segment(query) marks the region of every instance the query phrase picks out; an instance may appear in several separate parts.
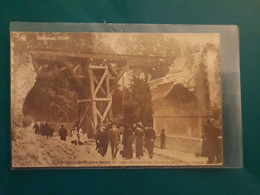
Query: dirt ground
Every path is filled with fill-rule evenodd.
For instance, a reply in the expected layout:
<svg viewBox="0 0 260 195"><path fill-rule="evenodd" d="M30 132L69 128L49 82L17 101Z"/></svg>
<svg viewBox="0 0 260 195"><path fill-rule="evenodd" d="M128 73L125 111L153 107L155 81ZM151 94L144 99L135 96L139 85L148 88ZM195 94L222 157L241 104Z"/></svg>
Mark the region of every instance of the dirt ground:
<svg viewBox="0 0 260 195"><path fill-rule="evenodd" d="M95 149L95 143L93 139L89 139L87 144L83 145L74 145L70 143L70 136L67 136L67 141L61 141L56 131L53 137L49 138L45 136L37 135L34 132L32 125L25 128L20 127L15 129L16 133L16 140L12 142L12 167L14 168L29 167L27 168L38 167L86 167L121 166L147 166L170 165L185 165L186 163L178 159L168 156L155 154L153 159L149 159L147 152L145 150L144 157L140 159L135 158L135 152L134 154L134 158L129 160L123 159L118 151L117 159L112 161L110 146L106 155L107 156L102 157ZM120 145L122 150L123 145ZM133 148L134 150L134 143Z"/></svg>

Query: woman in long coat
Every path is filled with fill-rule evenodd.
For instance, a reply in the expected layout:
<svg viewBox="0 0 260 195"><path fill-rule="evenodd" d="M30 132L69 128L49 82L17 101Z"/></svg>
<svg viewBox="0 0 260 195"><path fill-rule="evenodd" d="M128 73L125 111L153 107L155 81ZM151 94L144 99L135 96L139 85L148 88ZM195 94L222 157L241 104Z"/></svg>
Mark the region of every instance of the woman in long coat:
<svg viewBox="0 0 260 195"><path fill-rule="evenodd" d="M137 127L135 131L136 147L136 156L139 160L143 155L143 140L145 133L144 135L144 131L140 125L137 125Z"/></svg>
<svg viewBox="0 0 260 195"><path fill-rule="evenodd" d="M126 125L126 127L124 129L123 140L124 148L123 153L123 157L127 158L125 159L129 159L133 158L133 152L132 148L133 138L133 133L130 127L131 126Z"/></svg>
<svg viewBox="0 0 260 195"><path fill-rule="evenodd" d="M218 137L220 134L219 129L214 126L212 120L208 119L206 124L204 128L204 133L202 137L203 138L202 149L202 156L207 156L208 158L208 163L214 163L215 157L217 157L219 154L221 150L220 147L220 145Z"/></svg>

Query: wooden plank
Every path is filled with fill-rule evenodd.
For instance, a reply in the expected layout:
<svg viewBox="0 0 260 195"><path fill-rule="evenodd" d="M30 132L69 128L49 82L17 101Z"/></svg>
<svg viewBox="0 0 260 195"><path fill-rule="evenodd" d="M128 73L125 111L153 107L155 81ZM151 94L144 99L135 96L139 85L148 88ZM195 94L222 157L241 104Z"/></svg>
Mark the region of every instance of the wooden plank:
<svg viewBox="0 0 260 195"><path fill-rule="evenodd" d="M111 88L115 88L118 82L122 77L128 69L128 67L125 67L125 68L121 70L114 80L113 82L113 86L112 84Z"/></svg>
<svg viewBox="0 0 260 195"><path fill-rule="evenodd" d="M87 98L89 99L85 99L77 100L77 103L80 103L92 101L92 98Z"/></svg>
<svg viewBox="0 0 260 195"><path fill-rule="evenodd" d="M110 87L110 79L107 75L106 80L106 84L107 96L110 100L110 101L112 105L112 97ZM113 116L112 109L109 109L109 119L112 120L113 120Z"/></svg>
<svg viewBox="0 0 260 195"><path fill-rule="evenodd" d="M80 64L77 65L73 67L73 71L76 72L80 66Z"/></svg>
<svg viewBox="0 0 260 195"><path fill-rule="evenodd" d="M107 66L99 66L93 65L89 65L89 68L92 69L107 69Z"/></svg>
<svg viewBox="0 0 260 195"><path fill-rule="evenodd" d="M79 125L80 126L82 122L83 121L86 114L91 104L90 102L86 107L85 111L83 115L80 120Z"/></svg>
<svg viewBox="0 0 260 195"><path fill-rule="evenodd" d="M102 116L102 115L98 109L97 107L97 114L100 118L101 120Z"/></svg>
<svg viewBox="0 0 260 195"><path fill-rule="evenodd" d="M105 110L101 119L102 123L106 117L107 114L112 104L112 101L110 101L107 106L106 110Z"/></svg>
<svg viewBox="0 0 260 195"><path fill-rule="evenodd" d="M107 95L106 92L102 86L100 88L104 95L106 96ZM98 84L99 83L97 79L95 78L97 77L94 77L94 81Z"/></svg>
<svg viewBox="0 0 260 195"><path fill-rule="evenodd" d="M99 89L106 77L108 72L107 69L106 69L103 74L102 78L100 80L94 92L94 97L96 97L96 95Z"/></svg>
<svg viewBox="0 0 260 195"><path fill-rule="evenodd" d="M94 100L92 103L93 122L94 124L94 131L96 130L97 124L98 123L97 116L97 110L96 103ZM93 77L94 79L93 71L92 69L88 69L90 82L91 91L92 99L94 99L94 81Z"/></svg>
<svg viewBox="0 0 260 195"><path fill-rule="evenodd" d="M94 129L95 131L98 124L97 113L97 108L95 100L93 103L92 101L93 113L93 119L95 127L95 129Z"/></svg>
<svg viewBox="0 0 260 195"><path fill-rule="evenodd" d="M97 101L110 101L110 98L98 98L96 97L92 100Z"/></svg>

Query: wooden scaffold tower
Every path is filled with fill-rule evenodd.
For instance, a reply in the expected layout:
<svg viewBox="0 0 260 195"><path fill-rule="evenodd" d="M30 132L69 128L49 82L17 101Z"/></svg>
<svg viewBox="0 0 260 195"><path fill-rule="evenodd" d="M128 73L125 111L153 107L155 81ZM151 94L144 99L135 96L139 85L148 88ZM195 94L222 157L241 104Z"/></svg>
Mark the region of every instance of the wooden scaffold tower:
<svg viewBox="0 0 260 195"><path fill-rule="evenodd" d="M110 89L110 81L112 77L111 76L109 72L108 67L105 63L105 65L101 64L102 65L89 65L88 69L88 73L90 84L90 91L91 97L86 99L82 99L77 101L79 110L79 125L82 125L83 121L85 121L87 126L91 126L92 127L94 131L95 134L95 130L98 124L103 123L105 119L109 119L112 120L112 112L110 108L111 108L112 102L112 97Z"/></svg>

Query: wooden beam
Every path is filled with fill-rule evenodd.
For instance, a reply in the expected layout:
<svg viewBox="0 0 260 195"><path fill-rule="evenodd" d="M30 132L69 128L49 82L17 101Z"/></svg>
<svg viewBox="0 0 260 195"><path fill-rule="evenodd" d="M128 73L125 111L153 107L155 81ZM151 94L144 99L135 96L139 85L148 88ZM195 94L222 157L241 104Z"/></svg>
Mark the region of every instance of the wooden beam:
<svg viewBox="0 0 260 195"><path fill-rule="evenodd" d="M30 54L34 57L40 59L51 59L56 60L58 56L59 57L65 57L84 58L102 59L106 59L111 62L115 61L119 61L140 62L145 65L145 62L149 63L150 62L157 64L161 62L171 60L175 58L173 57L153 56L133 55L119 54L115 54L95 53L82 53L69 51L65 51L45 50L37 50L33 49L35 50L30 50L29 53Z"/></svg>
<svg viewBox="0 0 260 195"><path fill-rule="evenodd" d="M112 88L116 87L116 85L118 82L122 77L128 69L128 67L125 67L125 68L121 70L114 80L113 83Z"/></svg>
<svg viewBox="0 0 260 195"><path fill-rule="evenodd" d="M108 63L108 68L110 72L113 76L116 76L118 74L116 70L114 69L110 63Z"/></svg>
<svg viewBox="0 0 260 195"><path fill-rule="evenodd" d="M89 108L91 104L89 103L86 107L85 111L83 115L80 120L79 125L80 126Z"/></svg>
<svg viewBox="0 0 260 195"><path fill-rule="evenodd" d="M96 97L96 95L100 88L107 75L108 72L106 68L105 70L102 77L101 78L94 92L94 95L92 96Z"/></svg>
<svg viewBox="0 0 260 195"><path fill-rule="evenodd" d="M106 85L107 95L110 100L110 101L112 105L112 97L110 87L110 77L107 76L106 79ZM109 114L109 119L112 120L113 120L113 116L112 109L110 109L108 110Z"/></svg>
<svg viewBox="0 0 260 195"><path fill-rule="evenodd" d="M112 104L112 101L110 101L107 106L106 110L105 110L101 119L102 123L103 122Z"/></svg>
<svg viewBox="0 0 260 195"><path fill-rule="evenodd" d="M77 100L77 103L80 103L92 101L92 98L87 98L89 99L85 99Z"/></svg>
<svg viewBox="0 0 260 195"><path fill-rule="evenodd" d="M110 101L110 98L97 98L97 97L92 100L96 101Z"/></svg>
<svg viewBox="0 0 260 195"><path fill-rule="evenodd" d="M100 88L104 95L106 96L107 95L106 92L102 86ZM99 83L97 79L95 78L97 77L94 77L94 81L95 81L97 85Z"/></svg>
<svg viewBox="0 0 260 195"><path fill-rule="evenodd" d="M98 124L97 115L97 109L96 102L94 101L92 101L92 109L93 115L94 131L95 131ZM93 71L93 70L89 68L88 70L89 74L90 83L91 91L92 99L94 99L94 81L93 76L94 78Z"/></svg>
<svg viewBox="0 0 260 195"><path fill-rule="evenodd" d="M107 66L102 66L90 65L89 68L94 69L107 69Z"/></svg>
<svg viewBox="0 0 260 195"><path fill-rule="evenodd" d="M75 73L80 66L80 64L77 64L77 65L73 67L73 70Z"/></svg>
<svg viewBox="0 0 260 195"><path fill-rule="evenodd" d="M102 116L102 115L98 109L97 107L97 114L100 118L101 120Z"/></svg>

